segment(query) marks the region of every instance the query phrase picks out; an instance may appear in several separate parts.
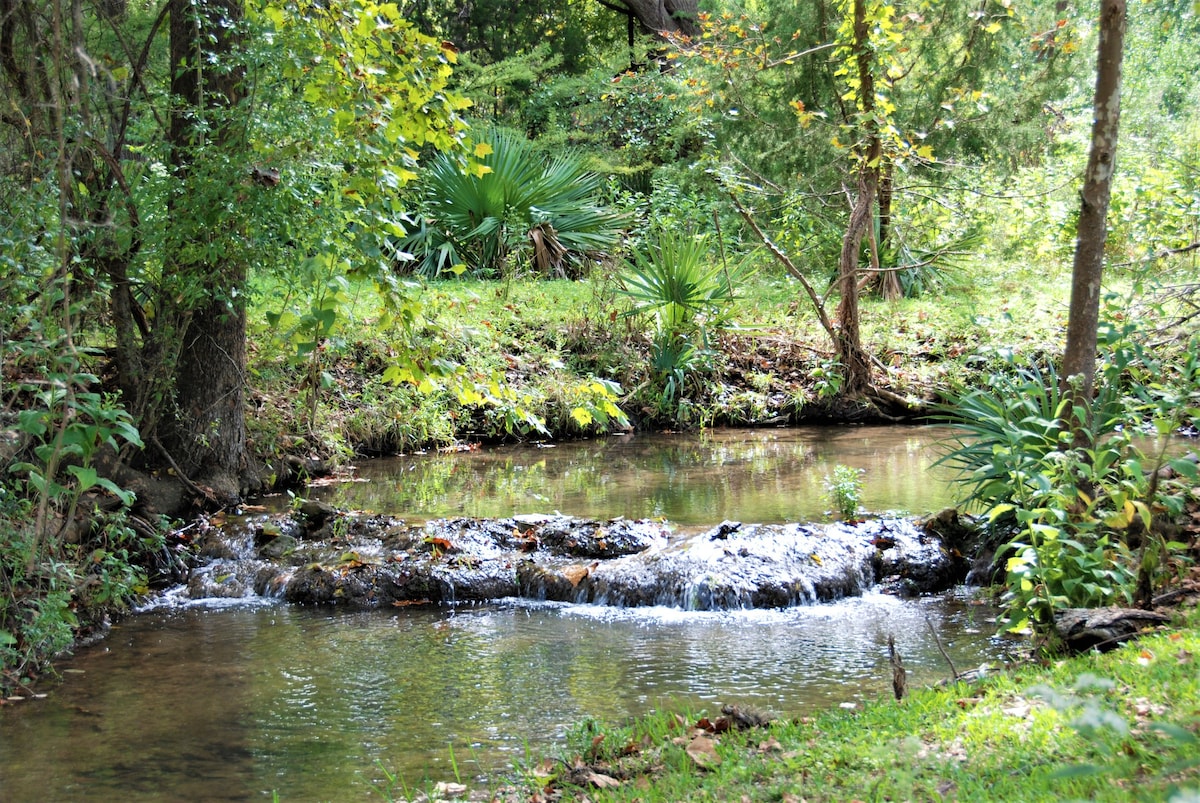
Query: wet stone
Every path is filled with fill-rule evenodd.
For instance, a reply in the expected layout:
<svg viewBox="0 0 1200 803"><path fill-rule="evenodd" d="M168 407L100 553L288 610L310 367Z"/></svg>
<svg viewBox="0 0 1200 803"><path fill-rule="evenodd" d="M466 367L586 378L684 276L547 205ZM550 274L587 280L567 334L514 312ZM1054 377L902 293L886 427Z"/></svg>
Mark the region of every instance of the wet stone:
<svg viewBox="0 0 1200 803"><path fill-rule="evenodd" d="M415 602L480 601L517 596L549 600L629 606L661 605L689 609L775 608L823 602L858 595L877 585L896 593L928 593L961 581L966 562L911 519L883 519L857 523L764 525L727 522L699 535L673 536L664 522L617 519L602 522L555 515L535 515L498 519L447 518L412 527L388 518L336 514L322 526L339 534L302 540L284 531L256 547L266 529L262 521L226 523L226 541L209 532L211 564L195 571L193 596L240 596L256 592L307 604L333 604L367 608Z"/></svg>

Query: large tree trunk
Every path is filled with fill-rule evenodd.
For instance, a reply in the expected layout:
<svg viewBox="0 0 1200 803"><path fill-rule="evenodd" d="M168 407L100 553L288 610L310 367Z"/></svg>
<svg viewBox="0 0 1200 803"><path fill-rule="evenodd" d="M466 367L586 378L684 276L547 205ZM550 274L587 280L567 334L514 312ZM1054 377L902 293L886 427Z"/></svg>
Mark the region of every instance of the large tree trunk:
<svg viewBox="0 0 1200 803"><path fill-rule="evenodd" d="M689 36L695 36L700 34L698 0L612 0L608 2L601 0L604 5L618 10L627 9L638 21L643 31L659 36L678 34Z"/></svg>
<svg viewBox="0 0 1200 803"><path fill-rule="evenodd" d="M242 0L171 0L170 47L173 99L170 138L179 191L171 201L171 223L184 232L174 244L179 252L167 255L179 286L196 301L188 303L175 377L175 416L165 447L187 477L220 504L237 500L246 487L247 466L244 404L246 312L243 299L246 269L233 237L239 225L232 215L201 225L188 217L209 212L196 207L224 200L223 208L234 208L237 198L212 198L214 178L223 175L236 183L236 179L210 166L227 158L234 142L231 110L239 103L243 72L233 65L243 11ZM204 249L186 248L201 235L217 245Z"/></svg>
<svg viewBox="0 0 1200 803"><path fill-rule="evenodd" d="M1067 336L1062 374L1077 405L1087 408L1092 395L1095 374L1100 293L1107 228L1107 218L1118 138L1120 111L1121 68L1126 20L1126 0L1102 0L1099 31L1099 44L1091 145L1081 198L1081 209L1078 222Z"/></svg>

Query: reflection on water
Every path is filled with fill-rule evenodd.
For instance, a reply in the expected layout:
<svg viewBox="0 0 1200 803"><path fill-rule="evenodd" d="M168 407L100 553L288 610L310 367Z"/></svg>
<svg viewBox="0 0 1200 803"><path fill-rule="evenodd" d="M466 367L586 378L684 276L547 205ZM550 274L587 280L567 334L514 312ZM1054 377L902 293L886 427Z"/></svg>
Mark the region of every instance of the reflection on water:
<svg viewBox="0 0 1200 803"><path fill-rule="evenodd" d="M851 700L891 694L885 639L894 632L914 686L948 676L929 631L936 628L960 670L996 658L989 612L954 598L905 602L870 594L840 603L788 610L712 613L520 604L359 612L264 605L221 609L159 610L120 622L106 642L79 653L46 699L0 707L0 797L7 801L210 800L308 800L364 799L386 770L399 774L411 790L425 779L452 780L452 757L466 778L495 774L531 754L539 758L574 723L589 716L615 721L663 706L715 713L722 702L748 704L787 717ZM912 426L711 431L699 436L639 435L540 448L529 446L365 461L356 481L310 492L343 508L370 509L414 519L559 511L582 517L664 517L679 525L710 526L725 519L765 523L821 519L826 509L822 481L837 463L864 469L864 508L925 513L951 503L945 473L932 470L931 444L946 431Z"/></svg>
<svg viewBox="0 0 1200 803"><path fill-rule="evenodd" d="M715 713L723 702L747 704L787 717L845 702L891 694L885 639L894 632L913 684L931 683L950 674L929 634L928 617L960 670L997 657L990 611L954 598L911 602L872 595L840 603L788 610L708 613L523 604L350 613L273 605L212 610L190 609L152 612L121 622L106 643L83 651L66 666L63 682L46 698L0 709L0 785L5 800L266 800L275 789L281 800L364 799L382 778L380 766L399 773L411 788L426 779L453 779L451 755L465 778L499 773L530 753L538 757L560 742L567 726L589 716L616 721L660 707Z"/></svg>
<svg viewBox="0 0 1200 803"><path fill-rule="evenodd" d="M903 511L922 515L953 503L949 470L931 467L936 458L934 444L950 431L941 427L847 426L744 430L710 430L697 435L641 434L541 447L532 445L501 447L460 454L423 454L361 461L355 474L361 481L310 490L309 495L344 508L381 511L415 520L458 516L500 517L523 513L558 511L567 515L601 518L663 517L677 524L707 526L728 519L759 523L820 520L830 506L824 498L824 479L838 463L863 470L863 506L872 512Z"/></svg>

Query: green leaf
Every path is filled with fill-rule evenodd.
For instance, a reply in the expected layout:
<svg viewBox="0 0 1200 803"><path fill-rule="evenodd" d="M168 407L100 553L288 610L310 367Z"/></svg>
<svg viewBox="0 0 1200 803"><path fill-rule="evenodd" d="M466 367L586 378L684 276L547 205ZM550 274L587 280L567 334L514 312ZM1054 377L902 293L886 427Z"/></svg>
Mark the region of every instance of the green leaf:
<svg viewBox="0 0 1200 803"><path fill-rule="evenodd" d="M84 492L97 485L99 478L98 472L94 467L86 466L71 465L67 467L68 472L76 478L78 490Z"/></svg>

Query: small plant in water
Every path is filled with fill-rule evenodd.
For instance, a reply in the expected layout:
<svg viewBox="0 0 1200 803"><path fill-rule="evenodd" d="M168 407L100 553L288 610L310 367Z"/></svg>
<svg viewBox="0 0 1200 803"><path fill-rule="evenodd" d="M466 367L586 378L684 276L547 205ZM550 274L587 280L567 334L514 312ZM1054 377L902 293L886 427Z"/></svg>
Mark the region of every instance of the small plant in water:
<svg viewBox="0 0 1200 803"><path fill-rule="evenodd" d="M843 519L853 519L858 512L862 490L862 470L839 464L834 467L831 475L827 474L824 481L825 497L834 507L838 515Z"/></svg>

